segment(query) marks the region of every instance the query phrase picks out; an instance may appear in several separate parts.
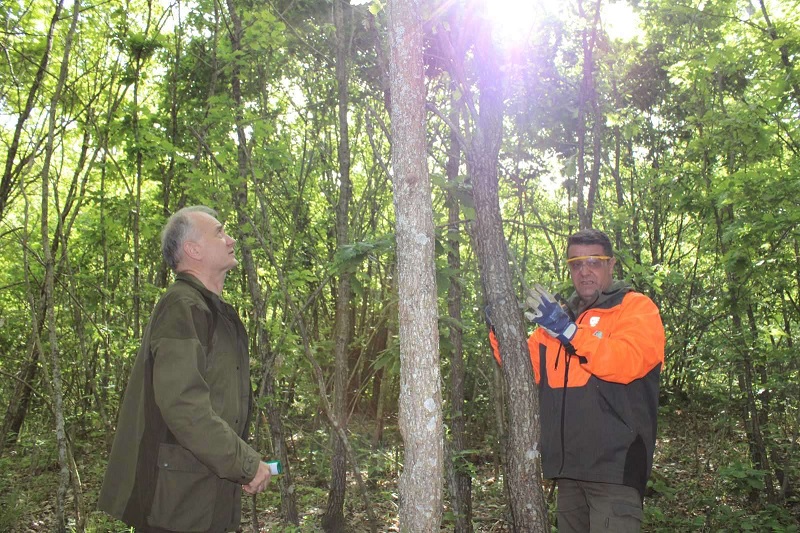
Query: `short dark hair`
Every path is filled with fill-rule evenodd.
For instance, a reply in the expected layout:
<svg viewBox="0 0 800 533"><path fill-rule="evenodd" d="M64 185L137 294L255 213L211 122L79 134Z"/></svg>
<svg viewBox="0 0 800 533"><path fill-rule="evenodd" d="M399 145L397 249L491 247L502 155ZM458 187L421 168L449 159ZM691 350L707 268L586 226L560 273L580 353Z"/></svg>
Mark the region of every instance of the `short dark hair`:
<svg viewBox="0 0 800 533"><path fill-rule="evenodd" d="M593 229L583 229L569 236L567 242L567 253L571 245L602 245L604 254L610 257L613 257L613 248L610 240L607 234L599 230Z"/></svg>
<svg viewBox="0 0 800 533"><path fill-rule="evenodd" d="M167 221L161 233L162 254L165 261L173 271L177 271L178 264L182 258L182 245L188 238L193 230L193 224L187 214L193 212L200 212L208 214L216 218L218 213L210 208L202 205L185 207L174 213Z"/></svg>

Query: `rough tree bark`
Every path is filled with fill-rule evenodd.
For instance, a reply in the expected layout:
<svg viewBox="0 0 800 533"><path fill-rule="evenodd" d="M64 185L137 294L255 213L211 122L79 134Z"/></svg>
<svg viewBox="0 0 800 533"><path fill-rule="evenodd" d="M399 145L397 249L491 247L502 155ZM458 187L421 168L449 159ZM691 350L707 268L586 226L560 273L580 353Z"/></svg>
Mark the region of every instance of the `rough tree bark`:
<svg viewBox="0 0 800 533"><path fill-rule="evenodd" d="M427 166L427 148L425 132L425 80L423 68L423 37L419 2L414 0L392 0L389 4L390 75L392 134L392 160L394 172L394 199L396 223L399 330L401 370L401 386L399 404L399 425L404 443L405 461L399 484L400 497L399 518L401 531L416 532L439 531L442 515L443 454L442 405L438 348L437 303L434 257L434 231L432 213L431 189Z"/></svg>
<svg viewBox="0 0 800 533"><path fill-rule="evenodd" d="M489 30L483 30L478 35L475 54L478 71L479 107L475 131L467 151L467 169L472 179L476 214L474 229L477 257L485 284L487 301L491 307L500 349L503 356L503 373L506 390L514 393L507 394L509 423L506 445L506 474L514 531L543 532L549 531L547 509L542 490L541 481L539 406L526 339L526 330L513 287L508 249L503 230L499 203L497 170L504 112L503 101L503 79L498 55Z"/></svg>

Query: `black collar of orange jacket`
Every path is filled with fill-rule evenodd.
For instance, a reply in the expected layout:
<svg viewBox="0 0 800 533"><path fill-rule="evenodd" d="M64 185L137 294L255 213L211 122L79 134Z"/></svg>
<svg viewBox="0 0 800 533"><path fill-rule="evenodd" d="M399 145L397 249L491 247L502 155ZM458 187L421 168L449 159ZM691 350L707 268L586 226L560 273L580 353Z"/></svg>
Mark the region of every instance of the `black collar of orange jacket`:
<svg viewBox="0 0 800 533"><path fill-rule="evenodd" d="M589 309L596 308L609 308L619 304L626 293L633 291L632 287L627 281L621 280L614 280L609 289L600 293L595 300L588 305L584 305L576 291L571 295L567 301L569 307L575 317L578 317L584 312Z"/></svg>

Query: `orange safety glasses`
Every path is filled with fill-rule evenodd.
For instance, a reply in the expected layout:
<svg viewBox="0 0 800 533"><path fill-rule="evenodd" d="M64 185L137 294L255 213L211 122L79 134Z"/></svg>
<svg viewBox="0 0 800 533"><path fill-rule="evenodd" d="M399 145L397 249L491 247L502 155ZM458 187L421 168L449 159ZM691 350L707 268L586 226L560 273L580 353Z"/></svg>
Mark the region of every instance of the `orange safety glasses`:
<svg viewBox="0 0 800 533"><path fill-rule="evenodd" d="M584 265L590 269L597 269L601 267L605 261L606 261L612 258L609 256L579 256L568 259L566 262L571 271L579 272Z"/></svg>

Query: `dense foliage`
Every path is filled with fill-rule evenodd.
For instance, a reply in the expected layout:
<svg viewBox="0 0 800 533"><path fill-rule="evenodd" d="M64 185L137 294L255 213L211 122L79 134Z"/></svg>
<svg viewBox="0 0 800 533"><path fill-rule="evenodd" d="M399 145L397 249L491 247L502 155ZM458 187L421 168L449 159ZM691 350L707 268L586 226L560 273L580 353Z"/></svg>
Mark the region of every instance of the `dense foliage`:
<svg viewBox="0 0 800 533"><path fill-rule="evenodd" d="M349 287L346 402L352 444L369 496L358 500L359 487L348 485L348 519L355 530L366 505L376 505L388 529L402 450L396 427L399 370L386 7L380 1L346 7L337 25L331 1L290 0L170 3L141 0L90 4L29 0L3 3L0 39L0 130L5 162L0 185L0 324L0 530L22 530L56 499L60 443L66 444L71 475L65 516L73 528L101 531L119 527L92 511L126 378L153 304L170 281L159 251L159 232L168 214L185 205L206 204L219 210L247 260L227 278L224 297L239 309L250 330L253 382L261 407L275 410L258 424L259 448L269 457L278 432L295 467L300 524L316 524L315 508L324 506L333 447L324 399L334 394L336 298L345 278ZM664 422L647 506L646 530L709 530L797 531L800 470L800 359L796 356L800 311L800 12L791 0L641 0L628 2L543 2L519 39L496 30L497 63L505 113L498 171L504 226L519 292L534 282L569 291L563 251L566 234L590 224L614 236L622 276L659 303L667 332L667 360L662 376ZM465 464L475 481L472 498L498 501L498 508L475 504L475 529L504 519L499 443L504 434L496 370L488 351L483 320L484 288L475 256L473 182L463 155L448 169L454 146L466 147L476 129L483 51L473 24L492 24L478 0L425 3L429 173L432 177L444 390L450 386L452 327L463 335ZM336 90L347 79L348 195L346 242L336 232L342 190L341 93ZM347 78L337 75L337 32L345 36ZM623 37L612 30L636 22L614 20L621 12L637 15L639 29ZM448 307L448 289L461 287L459 316ZM56 433L60 411L64 418L65 439ZM51 524L50 511L35 519ZM257 504L277 510L277 500Z"/></svg>

